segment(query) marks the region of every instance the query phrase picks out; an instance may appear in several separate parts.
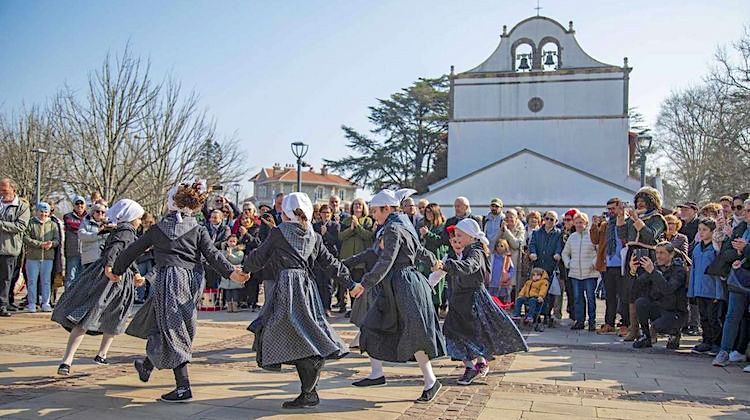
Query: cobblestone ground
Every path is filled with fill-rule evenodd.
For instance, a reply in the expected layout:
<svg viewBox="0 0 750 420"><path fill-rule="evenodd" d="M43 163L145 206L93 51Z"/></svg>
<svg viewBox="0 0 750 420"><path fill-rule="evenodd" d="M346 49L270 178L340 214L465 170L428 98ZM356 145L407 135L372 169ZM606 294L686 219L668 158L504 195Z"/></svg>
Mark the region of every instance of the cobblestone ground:
<svg viewBox="0 0 750 420"><path fill-rule="evenodd" d="M257 366L250 348L251 337L245 328L254 313L201 313L191 373L195 401L188 404L164 404L155 400L174 386L171 371L156 372L148 384L139 383L132 368L132 360L143 353L144 341L119 335L110 353L110 366L97 366L92 361L99 344L97 337L85 337L69 378L54 375L68 335L44 314L21 314L0 320L0 416L10 418L199 418L212 419L257 418L398 419L568 419L587 418L638 419L658 418L681 419L725 419L750 417L750 374L742 372L743 364L712 368L709 358L688 353L695 340L686 339L680 352L666 351L663 341L648 351L636 351L615 336L568 330L566 325L540 333L527 332L530 352L499 357L491 363L491 375L465 388L455 384L464 367L445 358L434 362L435 372L445 387L431 404L412 403L421 391L421 374L416 365L387 364L388 387L361 390L349 385L368 371L367 359L357 353L327 365L320 383L321 406L312 409L293 411L281 410L281 402L295 397L298 391L297 375L290 367L279 373L263 372ZM336 329L346 338L352 339L357 330L339 315L332 320Z"/></svg>

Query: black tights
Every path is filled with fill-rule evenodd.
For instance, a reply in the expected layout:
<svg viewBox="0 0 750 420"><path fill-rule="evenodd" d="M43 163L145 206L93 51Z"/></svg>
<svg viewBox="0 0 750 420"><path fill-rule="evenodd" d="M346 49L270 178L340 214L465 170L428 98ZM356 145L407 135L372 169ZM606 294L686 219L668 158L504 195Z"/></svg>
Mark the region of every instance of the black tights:
<svg viewBox="0 0 750 420"><path fill-rule="evenodd" d="M294 362L301 382L301 390L303 394L310 393L315 391L322 370L325 364L325 359L315 356L298 360Z"/></svg>
<svg viewBox="0 0 750 420"><path fill-rule="evenodd" d="M179 388L189 388L190 386L188 367L188 362L186 362L173 369L176 385ZM154 365L147 356L144 361L143 367L150 371L154 369Z"/></svg>

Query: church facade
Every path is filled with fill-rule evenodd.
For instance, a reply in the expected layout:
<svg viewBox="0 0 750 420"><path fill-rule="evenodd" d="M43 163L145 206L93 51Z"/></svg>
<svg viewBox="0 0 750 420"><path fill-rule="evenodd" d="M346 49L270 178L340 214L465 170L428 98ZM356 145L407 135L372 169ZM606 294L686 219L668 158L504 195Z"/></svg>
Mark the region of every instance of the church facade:
<svg viewBox="0 0 750 420"><path fill-rule="evenodd" d="M475 68L459 74L451 73L451 111L449 124L448 177L431 186L423 197L442 206L452 206L455 197L466 196L476 210L483 211L494 196L502 198L506 206L520 206L541 210L548 209L565 210L574 206L588 213L601 211L609 198L617 196L630 201L639 187L639 181L629 176L628 89L630 70L626 58L622 66L606 64L592 58L578 45L571 21L568 28L547 17L537 16L521 21L509 33L504 26L499 46L485 61Z"/></svg>

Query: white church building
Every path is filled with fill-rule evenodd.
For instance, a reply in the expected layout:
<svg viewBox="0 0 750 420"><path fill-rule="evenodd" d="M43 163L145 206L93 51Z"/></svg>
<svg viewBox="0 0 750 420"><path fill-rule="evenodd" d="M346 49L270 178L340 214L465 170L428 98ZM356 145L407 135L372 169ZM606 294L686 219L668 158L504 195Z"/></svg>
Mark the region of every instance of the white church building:
<svg viewBox="0 0 750 420"><path fill-rule="evenodd" d="M467 196L475 212L485 212L492 197L501 197L506 207L521 206L537 210L554 209L558 211L576 207L590 214L603 211L607 199L617 196L630 201L639 187L639 181L629 175L630 155L628 113L629 68L626 57L622 66L605 64L589 56L577 42L571 21L567 29L549 17L535 16L519 23L508 32L504 26L499 46L486 60L474 69L451 75L447 177L430 187L423 197L450 209L456 196Z"/></svg>

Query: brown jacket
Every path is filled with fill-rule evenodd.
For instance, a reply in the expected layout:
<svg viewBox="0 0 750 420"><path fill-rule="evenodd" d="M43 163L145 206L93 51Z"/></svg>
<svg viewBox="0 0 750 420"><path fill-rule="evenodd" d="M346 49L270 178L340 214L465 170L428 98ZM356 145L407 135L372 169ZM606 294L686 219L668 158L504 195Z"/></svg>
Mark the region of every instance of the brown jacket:
<svg viewBox="0 0 750 420"><path fill-rule="evenodd" d="M592 242L596 247L596 261L594 267L597 271L602 272L606 271L606 256L607 230L608 225L607 221L603 221L597 226L592 226L590 230L590 237Z"/></svg>

